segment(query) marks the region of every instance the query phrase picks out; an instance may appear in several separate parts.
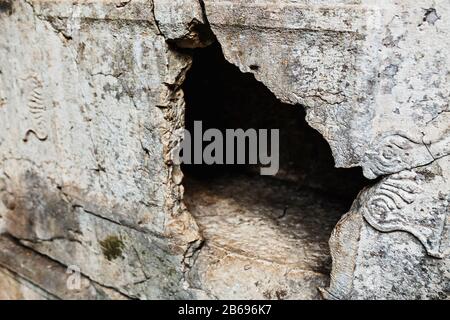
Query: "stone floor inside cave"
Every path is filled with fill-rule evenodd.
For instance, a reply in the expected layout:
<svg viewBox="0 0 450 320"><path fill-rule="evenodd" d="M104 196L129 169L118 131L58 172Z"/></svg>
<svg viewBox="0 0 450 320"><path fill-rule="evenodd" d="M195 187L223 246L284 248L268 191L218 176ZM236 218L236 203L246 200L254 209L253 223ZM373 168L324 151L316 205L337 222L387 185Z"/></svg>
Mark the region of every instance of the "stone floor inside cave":
<svg viewBox="0 0 450 320"><path fill-rule="evenodd" d="M255 175L235 174L207 180L189 177L186 182L186 203L189 209L193 213L203 232L205 239L227 249L259 259L287 265L299 265L306 269L321 273L328 274L330 270L330 265L327 241L332 230L342 214L346 212L348 206L337 198L332 199L328 196L315 190L299 187L295 183L266 178Z"/></svg>
<svg viewBox="0 0 450 320"><path fill-rule="evenodd" d="M258 165L183 165L185 194L184 199L186 205L197 221L205 239L205 244L199 259L206 259L207 270L203 270L197 274L207 274L210 279L191 279L204 283L210 282L210 294L219 286L227 286L232 299L260 293L262 298L284 299L293 298L321 298L316 287L327 286L331 267L328 240L334 227L343 214L347 212L359 191L369 183L358 169L336 169L329 146L319 133L306 124L304 107L282 104L272 93L251 74L245 74L225 60L219 45L215 44L207 48L194 50L194 63L187 76L184 86L186 105L186 128L192 130L193 121L202 120L204 128L240 128L244 129L255 128L280 129L280 170L276 176L260 176ZM230 258L234 259L232 264L225 261Z"/></svg>

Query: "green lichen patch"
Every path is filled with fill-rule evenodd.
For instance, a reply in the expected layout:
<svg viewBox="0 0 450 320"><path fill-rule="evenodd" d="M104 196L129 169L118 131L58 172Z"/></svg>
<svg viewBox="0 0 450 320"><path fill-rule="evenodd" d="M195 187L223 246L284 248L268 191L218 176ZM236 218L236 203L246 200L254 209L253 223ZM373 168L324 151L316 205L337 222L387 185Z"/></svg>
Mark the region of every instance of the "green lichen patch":
<svg viewBox="0 0 450 320"><path fill-rule="evenodd" d="M105 256L107 260L111 261L116 259L122 255L122 252L125 246L121 239L118 236L112 235L99 242L102 250L103 255Z"/></svg>

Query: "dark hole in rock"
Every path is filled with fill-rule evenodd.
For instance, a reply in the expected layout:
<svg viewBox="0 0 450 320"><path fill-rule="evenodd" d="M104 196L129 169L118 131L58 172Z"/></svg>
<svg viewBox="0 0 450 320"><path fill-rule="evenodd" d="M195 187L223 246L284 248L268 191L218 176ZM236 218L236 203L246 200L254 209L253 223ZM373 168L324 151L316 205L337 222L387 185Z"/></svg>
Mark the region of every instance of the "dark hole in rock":
<svg viewBox="0 0 450 320"><path fill-rule="evenodd" d="M248 294L254 296L254 292L261 293L261 298L266 298L273 288L274 298L276 290L286 290L286 298L318 298L317 287L326 286L331 266L328 243L332 230L342 215L347 212L360 189L369 184L359 168L349 169L336 169L329 146L322 136L305 122L305 108L282 103L261 83L251 74L242 73L239 69L225 60L219 44L215 43L207 48L193 50L194 61L184 84L186 107L185 127L192 133L194 121L202 121L203 131L209 128L217 128L223 131L230 128L280 129L280 171L274 176L260 176L259 165L183 165L185 194L185 203L198 222L206 240L205 246L210 248L201 252L199 259L204 259L205 265L211 265L209 273L233 282L238 278L212 262L225 251L231 254L239 254L239 259L232 263L238 264L248 260L252 268L243 268L246 274L242 278L244 282L250 276L259 285L254 287L245 286ZM301 276L295 276L291 279L283 274L286 268L303 272ZM272 266L268 272L267 263Z"/></svg>
<svg viewBox="0 0 450 320"><path fill-rule="evenodd" d="M12 1L10 0L0 0L0 13L6 13L10 15L12 14Z"/></svg>
<svg viewBox="0 0 450 320"><path fill-rule="evenodd" d="M428 8L430 9L425 9L425 13L424 15L423 22L426 22L432 25L433 25L437 22L436 21L440 19L440 18L437 13L436 9L432 8Z"/></svg>

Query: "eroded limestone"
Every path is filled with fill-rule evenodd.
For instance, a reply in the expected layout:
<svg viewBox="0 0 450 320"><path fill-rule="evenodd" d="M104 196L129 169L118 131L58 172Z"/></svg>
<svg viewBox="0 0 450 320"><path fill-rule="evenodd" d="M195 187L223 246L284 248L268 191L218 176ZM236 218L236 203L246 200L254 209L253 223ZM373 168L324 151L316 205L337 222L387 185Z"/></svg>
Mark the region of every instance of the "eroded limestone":
<svg viewBox="0 0 450 320"><path fill-rule="evenodd" d="M203 236L195 220L183 205L182 171L172 162L171 151L179 144L184 123L184 101L181 86L192 61L191 53L176 49L207 46L216 36L227 60L246 72L251 72L284 103L306 107L308 124L319 131L330 144L337 167L362 167L365 177L382 179L361 192L349 213L338 224L330 241L333 264L330 287L322 291L327 298L449 298L449 122L450 10L445 0L396 1L336 0L223 1L215 0L180 0L84 1L4 0L0 2L0 195L0 230L36 254L61 266L79 265L83 275L101 286L113 288L114 295L142 298L261 298L312 297L316 286L326 287L326 275L307 277L303 269L289 274L288 280L281 276L284 267L264 266L247 255L235 258L225 251L227 238L216 239L221 245L202 244ZM43 292L41 280L49 275L32 276L34 265L19 270L14 259L3 254L0 285L11 289L9 298L32 298L73 297L54 286L50 295ZM274 276L268 290L230 290L230 285L239 283L249 263ZM88 290L78 297L107 297ZM2 239L4 253L10 243ZM210 230L203 235L215 237ZM211 267L216 258L219 265Z"/></svg>

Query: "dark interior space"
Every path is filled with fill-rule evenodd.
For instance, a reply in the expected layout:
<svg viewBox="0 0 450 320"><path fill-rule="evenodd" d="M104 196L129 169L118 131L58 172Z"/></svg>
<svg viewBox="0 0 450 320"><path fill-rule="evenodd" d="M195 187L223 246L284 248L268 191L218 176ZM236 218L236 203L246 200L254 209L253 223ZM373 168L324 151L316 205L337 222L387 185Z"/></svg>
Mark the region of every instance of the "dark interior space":
<svg viewBox="0 0 450 320"><path fill-rule="evenodd" d="M305 120L305 112L303 106L283 104L261 83L256 80L253 74L246 74L225 60L220 47L217 43L206 48L194 50L194 61L184 85L186 108L185 126L192 134L194 121L202 121L203 129L216 128L222 130L240 128L245 130L251 128L280 129L280 171L274 176L261 176L258 165L181 165L185 176L183 183L185 189L184 202L198 223L206 241L205 246L255 258L260 264L255 262L249 270L253 277L264 281L265 263L276 265L275 270L293 269L309 272L313 275L309 279L318 286L325 286L331 269L331 261L328 242L332 230L343 214L347 212L357 194L368 182L363 176L360 169L336 169L329 146L319 133L309 127ZM211 265L222 259L210 253ZM317 290L310 287L303 290L316 294ZM300 288L304 279L300 277L296 280ZM211 249L206 252L217 252Z"/></svg>
<svg viewBox="0 0 450 320"><path fill-rule="evenodd" d="M194 62L192 68L188 73L184 86L186 106L185 126L192 133L194 121L202 121L204 130L215 127L223 132L228 128L234 129L239 128L246 130L250 128L280 129L280 169L274 178L295 183L298 187L309 188L328 193L329 196L337 196L349 206L361 189L370 183L363 176L360 168L338 169L334 167L334 161L328 144L320 134L306 123L304 107L297 105L291 105L282 103L260 82L256 80L253 74L243 73L235 66L226 61L219 46L218 42L204 49L198 49L194 51ZM244 165L183 165L183 172L192 177L211 180L219 176L234 174L259 174L258 166Z"/></svg>

